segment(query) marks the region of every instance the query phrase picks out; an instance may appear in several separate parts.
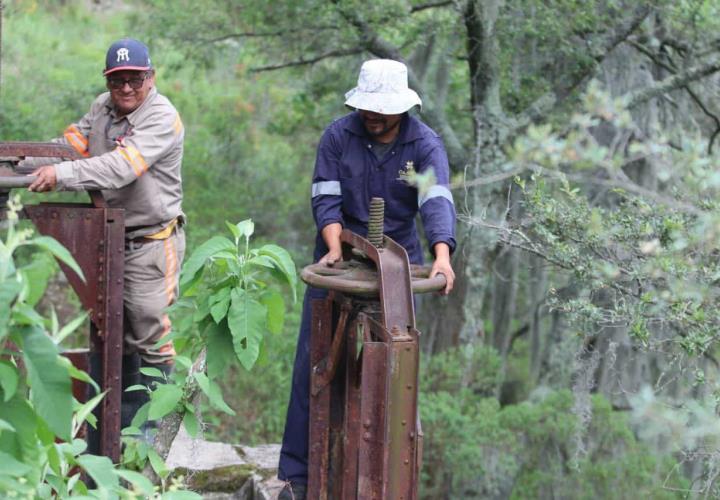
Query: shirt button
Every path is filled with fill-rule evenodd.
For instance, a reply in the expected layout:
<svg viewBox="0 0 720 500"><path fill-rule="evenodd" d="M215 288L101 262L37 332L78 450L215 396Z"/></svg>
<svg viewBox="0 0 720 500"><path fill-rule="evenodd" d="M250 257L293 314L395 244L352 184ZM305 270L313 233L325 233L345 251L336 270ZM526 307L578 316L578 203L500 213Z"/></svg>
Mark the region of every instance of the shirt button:
<svg viewBox="0 0 720 500"><path fill-rule="evenodd" d="M395 151L391 151L393 152L390 154L395 155Z"/></svg>
<svg viewBox="0 0 720 500"><path fill-rule="evenodd" d="M373 147L371 146L373 145L369 144L366 146L370 149Z"/></svg>

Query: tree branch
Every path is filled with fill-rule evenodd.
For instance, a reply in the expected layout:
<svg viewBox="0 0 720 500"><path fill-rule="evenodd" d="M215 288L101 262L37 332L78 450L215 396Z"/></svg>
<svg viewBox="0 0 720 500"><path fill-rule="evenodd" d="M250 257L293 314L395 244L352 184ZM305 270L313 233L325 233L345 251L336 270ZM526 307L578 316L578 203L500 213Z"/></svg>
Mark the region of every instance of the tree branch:
<svg viewBox="0 0 720 500"><path fill-rule="evenodd" d="M708 143L708 154L712 155L713 145L715 140L720 132L720 118L715 114L711 112L696 93L692 90L689 85L682 86L705 115L715 123L715 129ZM677 67L672 62L668 63L662 61L658 55L654 53L646 47L629 39L628 43L637 50L648 58L655 64L673 74L677 74Z"/></svg>
<svg viewBox="0 0 720 500"><path fill-rule="evenodd" d="M563 87L556 89L541 96L524 111L517 119L513 129L512 136L516 135L530 124L542 119L565 100L572 92L588 80L595 72L597 68L614 49L621 43L627 40L630 35L636 31L653 10L652 6L646 4L636 8L634 13L626 22L621 24L611 35L606 37L591 50L591 54L594 64L586 66L585 71L580 72L567 82Z"/></svg>
<svg viewBox="0 0 720 500"><path fill-rule="evenodd" d="M417 5L412 6L410 10L411 13L416 13L428 9L443 7L448 6L453 4L453 1L449 0L447 1L431 2L429 3Z"/></svg>
<svg viewBox="0 0 720 500"><path fill-rule="evenodd" d="M635 90L630 92L625 95L627 106L631 108L646 102L651 99L659 96L671 91L685 87L689 83L704 78L720 70L720 60L715 60L687 70L669 77L661 81L654 85Z"/></svg>
<svg viewBox="0 0 720 500"><path fill-rule="evenodd" d="M318 62L324 59L339 57L344 57L361 53L364 50L361 48L355 48L351 49L340 49L324 53L311 58L291 61L274 65L263 66L249 69L252 72L272 71L297 66L310 65Z"/></svg>

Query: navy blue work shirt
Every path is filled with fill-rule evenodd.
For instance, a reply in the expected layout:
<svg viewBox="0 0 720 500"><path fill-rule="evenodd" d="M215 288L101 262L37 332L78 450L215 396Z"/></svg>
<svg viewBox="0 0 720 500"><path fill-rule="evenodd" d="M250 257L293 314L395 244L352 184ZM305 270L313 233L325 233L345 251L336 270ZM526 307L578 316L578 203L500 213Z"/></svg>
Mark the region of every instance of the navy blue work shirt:
<svg viewBox="0 0 720 500"><path fill-rule="evenodd" d="M380 160L372 153L373 142L358 112L353 112L334 121L325 131L318 146L312 188L312 210L318 230L314 258L317 262L328 250L321 236L321 230L330 223L338 223L362 236L366 236L371 197L382 197L385 202L384 233L404 247L412 264L423 263L423 255L415 223L416 214L420 212L425 233L431 250L436 243L443 242L449 245L451 252L455 249L455 210L449 186L449 170L447 156L441 139L433 130L419 120L406 114L402 117L396 142ZM409 185L401 176L413 168L419 174L431 168L435 171L436 184L420 197L417 188Z"/></svg>

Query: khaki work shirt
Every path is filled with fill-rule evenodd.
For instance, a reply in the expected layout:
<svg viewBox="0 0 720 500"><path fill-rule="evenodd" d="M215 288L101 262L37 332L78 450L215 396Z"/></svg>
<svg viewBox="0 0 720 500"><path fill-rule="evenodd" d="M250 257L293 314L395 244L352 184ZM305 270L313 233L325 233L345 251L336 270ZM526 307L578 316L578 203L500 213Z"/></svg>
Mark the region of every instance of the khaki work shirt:
<svg viewBox="0 0 720 500"><path fill-rule="evenodd" d="M109 92L103 93L94 101L89 112L77 123L68 126L63 137L55 140L69 145L86 158L56 163L57 190L101 190L110 207L125 209L126 238L130 239L154 234L166 227L176 218L184 219L182 208L181 164L183 153L184 128L178 113L170 101L153 88L140 106L130 114L118 118L111 101ZM38 164L38 158L32 162Z"/></svg>

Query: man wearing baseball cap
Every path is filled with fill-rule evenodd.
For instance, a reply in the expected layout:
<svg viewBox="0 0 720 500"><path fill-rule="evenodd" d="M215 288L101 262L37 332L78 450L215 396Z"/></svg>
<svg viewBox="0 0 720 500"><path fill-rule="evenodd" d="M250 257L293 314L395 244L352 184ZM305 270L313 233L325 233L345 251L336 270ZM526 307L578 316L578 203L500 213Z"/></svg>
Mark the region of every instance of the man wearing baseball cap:
<svg viewBox="0 0 720 500"><path fill-rule="evenodd" d="M447 156L441 139L431 128L407 113L412 107L422 105L419 95L408 87L407 66L397 60L367 60L361 67L357 86L346 94L345 104L354 111L335 121L326 129L319 143L312 184L311 202L317 230L314 261L331 265L342 259L340 235L343 227L366 236L370 200L373 196L385 199L384 233L405 248L411 264L423 264L423 253L415 224L416 214L420 213L426 237L434 259L430 276L443 273L448 281L443 293L448 294L452 289L455 276L450 261L450 256L455 247L455 212L452 195L449 189L449 172ZM305 499L308 474L309 391L310 375L309 345L310 329L310 307L312 299L326 297L326 291L307 287L293 373L292 387L280 459L278 477L287 482L278 499ZM433 170L436 183L422 194L409 180L416 174L421 174Z"/></svg>
<svg viewBox="0 0 720 500"><path fill-rule="evenodd" d="M72 146L83 158L49 165L47 158L27 159L24 166L41 165L32 173L37 177L28 190L38 192L56 190L101 190L109 206L124 209L125 219L124 341L126 354L123 358L123 387L149 382L138 371L140 365L153 366L168 374L173 366L174 349L170 341L158 347L159 341L170 333L171 325L165 309L174 302L178 292L178 278L185 248L183 225L181 170L183 151L184 129L178 113L168 99L157 92L155 85L155 72L146 46L140 41L127 38L113 43L107 52L104 73L107 91L96 98L87 114L66 129L62 137L54 140ZM143 392L123 393L122 426L128 426L134 414L147 398Z"/></svg>

